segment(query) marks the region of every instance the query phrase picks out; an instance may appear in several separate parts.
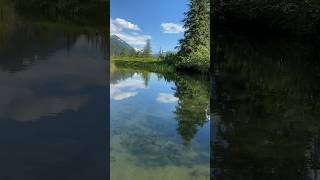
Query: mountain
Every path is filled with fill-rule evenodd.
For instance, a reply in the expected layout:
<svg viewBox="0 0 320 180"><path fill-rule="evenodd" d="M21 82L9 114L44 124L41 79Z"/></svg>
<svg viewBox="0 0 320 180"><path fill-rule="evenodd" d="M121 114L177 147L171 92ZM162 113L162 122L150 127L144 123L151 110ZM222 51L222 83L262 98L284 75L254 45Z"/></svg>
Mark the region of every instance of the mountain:
<svg viewBox="0 0 320 180"><path fill-rule="evenodd" d="M126 54L129 55L134 54L136 52L134 48L117 36L116 35L112 35L110 38L110 52L111 56L116 55Z"/></svg>

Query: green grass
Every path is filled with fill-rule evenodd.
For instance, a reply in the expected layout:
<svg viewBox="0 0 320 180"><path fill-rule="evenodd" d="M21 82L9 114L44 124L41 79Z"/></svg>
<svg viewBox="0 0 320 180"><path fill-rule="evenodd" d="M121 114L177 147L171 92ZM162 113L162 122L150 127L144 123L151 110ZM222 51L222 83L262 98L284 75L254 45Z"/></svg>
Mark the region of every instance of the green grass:
<svg viewBox="0 0 320 180"><path fill-rule="evenodd" d="M147 62L152 62L161 61L157 58L151 57L137 57L121 56L111 56L111 60L114 61L132 61Z"/></svg>
<svg viewBox="0 0 320 180"><path fill-rule="evenodd" d="M160 60L156 58L151 58L131 57L111 57L111 61L117 66L121 67L125 67L135 69L147 70L151 72L162 73L171 73L175 71L175 67L166 63L166 62Z"/></svg>

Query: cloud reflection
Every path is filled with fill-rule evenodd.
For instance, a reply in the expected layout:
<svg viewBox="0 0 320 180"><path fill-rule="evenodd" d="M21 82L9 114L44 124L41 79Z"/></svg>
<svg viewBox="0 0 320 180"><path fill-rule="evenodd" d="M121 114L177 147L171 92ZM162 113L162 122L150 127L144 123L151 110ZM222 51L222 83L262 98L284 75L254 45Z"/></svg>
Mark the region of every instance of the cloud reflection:
<svg viewBox="0 0 320 180"><path fill-rule="evenodd" d="M166 93L159 93L156 99L158 102L163 103L176 103L178 100L178 98L173 96L172 94Z"/></svg>
<svg viewBox="0 0 320 180"><path fill-rule="evenodd" d="M146 87L144 81L141 79L130 78L125 80L124 80L117 83L110 84L110 95L111 99L116 100L121 100L128 99L128 98L136 96L138 94L137 90L140 89L145 89ZM132 76L135 77L137 76Z"/></svg>
<svg viewBox="0 0 320 180"><path fill-rule="evenodd" d="M73 47L67 52L60 43L62 49L57 51L38 61L31 65L26 69L12 73L5 71L0 71L0 118L9 118L18 121L34 121L46 116L53 116L68 110L76 111L88 102L92 93L81 90L90 87L94 87L98 86L105 87L105 71L106 63L101 52L98 48L91 47L85 36L79 36ZM50 47L45 47L49 49Z"/></svg>

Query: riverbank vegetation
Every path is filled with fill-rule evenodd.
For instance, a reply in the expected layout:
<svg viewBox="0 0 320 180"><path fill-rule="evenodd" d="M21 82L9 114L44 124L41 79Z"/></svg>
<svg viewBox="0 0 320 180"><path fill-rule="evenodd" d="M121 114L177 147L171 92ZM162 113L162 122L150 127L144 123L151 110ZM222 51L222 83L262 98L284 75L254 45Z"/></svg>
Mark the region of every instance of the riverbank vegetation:
<svg viewBox="0 0 320 180"><path fill-rule="evenodd" d="M30 19L35 20L36 18L40 20L48 20L61 23L70 24L85 25L95 27L106 27L108 20L107 22L106 14L109 2L109 0L59 0L55 1L49 0L29 0L31 1L15 0L10 1L8 0L0 0L7 4L12 5L15 9L16 13L20 15L25 19Z"/></svg>
<svg viewBox="0 0 320 180"><path fill-rule="evenodd" d="M320 1L316 0L300 1L302 0L271 0L267 1L263 0L257 0L253 1L249 0L239 0L235 1L219 0L214 1L212 6L213 12L213 17L215 24L215 30L219 31L237 33L241 32L246 33L263 34L264 36L277 34L293 36L300 36L319 37L320 23Z"/></svg>

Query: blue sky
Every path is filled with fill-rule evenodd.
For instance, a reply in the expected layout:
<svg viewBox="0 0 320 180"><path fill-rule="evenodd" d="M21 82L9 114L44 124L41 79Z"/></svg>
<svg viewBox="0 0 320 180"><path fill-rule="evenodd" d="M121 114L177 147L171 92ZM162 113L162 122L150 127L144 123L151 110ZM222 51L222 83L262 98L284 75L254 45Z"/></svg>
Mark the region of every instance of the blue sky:
<svg viewBox="0 0 320 180"><path fill-rule="evenodd" d="M140 49L144 47L147 38L151 38L151 42L153 53L158 53L160 46L165 51L174 50L174 47L178 45L178 40L183 37L183 32L182 21L184 17L183 13L187 11L188 7L188 0L110 0L111 18L111 34L115 34L127 42L134 47Z"/></svg>

